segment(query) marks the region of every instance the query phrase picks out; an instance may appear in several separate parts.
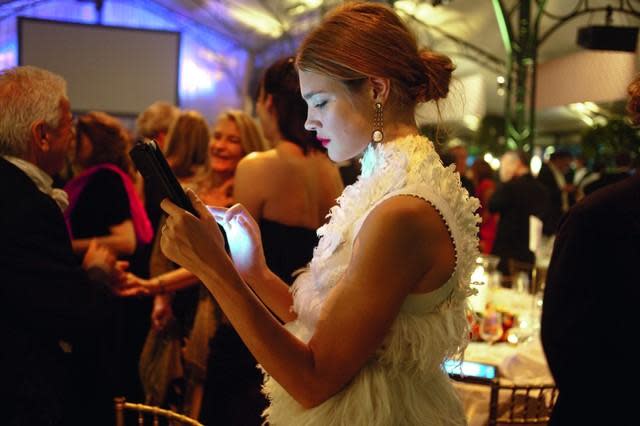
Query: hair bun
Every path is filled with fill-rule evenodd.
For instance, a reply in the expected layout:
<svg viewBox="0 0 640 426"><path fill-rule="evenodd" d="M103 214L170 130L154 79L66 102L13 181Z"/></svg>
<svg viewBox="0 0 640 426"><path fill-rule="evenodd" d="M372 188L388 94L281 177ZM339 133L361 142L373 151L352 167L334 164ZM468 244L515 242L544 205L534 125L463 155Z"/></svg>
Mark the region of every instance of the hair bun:
<svg viewBox="0 0 640 426"><path fill-rule="evenodd" d="M415 99L417 103L442 99L447 97L452 73L456 67L449 57L426 49L420 49L419 55L424 67L424 77L416 86L414 90Z"/></svg>

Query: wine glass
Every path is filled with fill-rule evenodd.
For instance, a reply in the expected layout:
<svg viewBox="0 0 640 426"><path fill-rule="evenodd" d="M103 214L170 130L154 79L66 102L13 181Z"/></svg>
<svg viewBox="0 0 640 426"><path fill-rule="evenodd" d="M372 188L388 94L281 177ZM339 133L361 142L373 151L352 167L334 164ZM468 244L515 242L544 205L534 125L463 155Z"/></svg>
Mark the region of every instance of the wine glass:
<svg viewBox="0 0 640 426"><path fill-rule="evenodd" d="M520 294L530 294L530 280L528 275L524 272L518 272L515 277L513 286L516 292Z"/></svg>
<svg viewBox="0 0 640 426"><path fill-rule="evenodd" d="M490 344L493 344L501 338L503 334L502 318L501 314L493 309L487 309L485 312L480 321L479 328L479 334L482 339Z"/></svg>

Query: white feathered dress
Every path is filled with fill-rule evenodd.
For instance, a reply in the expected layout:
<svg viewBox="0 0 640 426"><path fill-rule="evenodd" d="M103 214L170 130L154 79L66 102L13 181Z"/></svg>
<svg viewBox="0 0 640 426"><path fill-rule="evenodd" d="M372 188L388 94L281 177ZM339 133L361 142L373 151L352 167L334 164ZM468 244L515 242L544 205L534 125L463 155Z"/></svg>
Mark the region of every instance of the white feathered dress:
<svg viewBox="0 0 640 426"><path fill-rule="evenodd" d="M354 240L366 216L381 201L395 195L408 194L424 199L438 210L446 223L454 242L456 254L456 268L447 283L432 293L408 296L379 349L344 389L323 403L311 409L304 409L272 378L265 374L264 392L271 402L264 415L270 426L318 426L461 425L466 424L462 407L448 378L441 367L444 358L458 356L467 344L468 326L465 314L466 299L471 293L470 278L478 252L477 227L480 218L474 213L479 205L477 199L468 196L452 166L445 168L429 140L420 136L410 136L386 143L368 146L362 161L362 172L357 182L346 188L331 212L330 222L318 230L320 240L309 267L294 283L294 308L298 318L287 325L288 330L307 343L313 334L323 303L347 268Z"/></svg>

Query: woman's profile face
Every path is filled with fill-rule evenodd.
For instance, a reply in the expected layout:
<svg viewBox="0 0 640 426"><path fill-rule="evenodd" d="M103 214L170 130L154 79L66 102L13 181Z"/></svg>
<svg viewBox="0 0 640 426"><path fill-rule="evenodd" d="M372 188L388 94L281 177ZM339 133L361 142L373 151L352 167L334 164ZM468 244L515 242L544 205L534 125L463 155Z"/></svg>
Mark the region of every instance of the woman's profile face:
<svg viewBox="0 0 640 426"><path fill-rule="evenodd" d="M77 140L76 150L75 157L75 161L81 166L85 166L91 158L93 151L93 146L91 141L87 135L81 132Z"/></svg>
<svg viewBox="0 0 640 426"><path fill-rule="evenodd" d="M350 159L362 153L370 141L373 128L373 101L368 102L366 94L354 95L340 82L321 74L309 71L299 71L301 93L308 106L307 120L304 127L310 131L315 131L318 139L327 150L330 158L337 162Z"/></svg>
<svg viewBox="0 0 640 426"><path fill-rule="evenodd" d="M223 173L234 173L239 162L243 158L245 154L241 144L241 137L239 129L237 125L233 120L226 118L222 118L215 124L209 146L210 162L210 167L214 172Z"/></svg>

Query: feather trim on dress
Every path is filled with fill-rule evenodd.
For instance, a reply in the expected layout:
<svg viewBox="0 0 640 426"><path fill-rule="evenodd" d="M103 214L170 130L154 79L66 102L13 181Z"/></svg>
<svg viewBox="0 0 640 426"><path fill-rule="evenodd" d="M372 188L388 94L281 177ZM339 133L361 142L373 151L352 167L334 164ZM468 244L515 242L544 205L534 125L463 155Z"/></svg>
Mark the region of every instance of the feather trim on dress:
<svg viewBox="0 0 640 426"><path fill-rule="evenodd" d="M457 425L466 423L461 405L441 366L444 359L460 357L468 341L469 327L466 317L466 299L476 291L471 288L471 276L478 253L478 200L470 196L462 186L453 165L445 168L429 140L421 136L410 136L390 142L368 146L362 160L362 172L356 183L346 188L335 206L331 209L329 222L318 230L320 240L307 270L298 277L292 289L294 296L294 309L299 317L286 327L302 341L308 342L313 333L324 302L347 268L351 254L352 246L360 226L370 211L383 200L396 195L412 195L423 199L436 208L447 225L455 246L456 262L454 273L443 287L430 293L408 296L382 344L373 357L344 389L317 407L305 411L274 379L265 374L264 391L272 403L265 413L266 420L271 426L294 425L300 426L357 425Z"/></svg>

